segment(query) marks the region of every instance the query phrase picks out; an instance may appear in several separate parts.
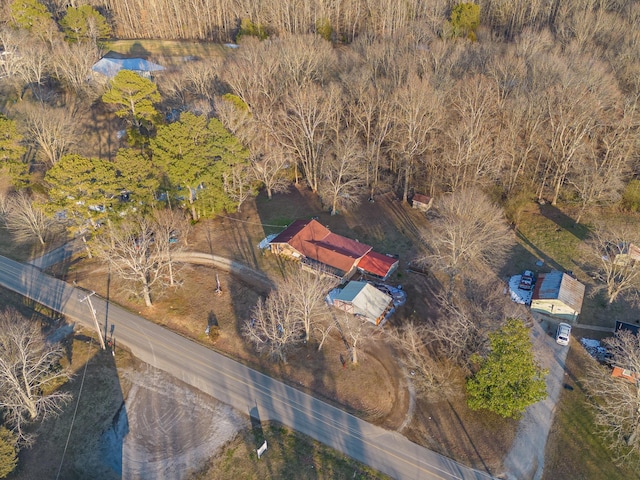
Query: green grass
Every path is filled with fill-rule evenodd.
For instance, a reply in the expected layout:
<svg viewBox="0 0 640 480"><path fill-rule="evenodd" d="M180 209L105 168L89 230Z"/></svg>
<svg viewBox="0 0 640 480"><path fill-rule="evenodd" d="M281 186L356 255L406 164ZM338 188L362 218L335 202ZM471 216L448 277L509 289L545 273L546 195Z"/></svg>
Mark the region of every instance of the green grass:
<svg viewBox="0 0 640 480"><path fill-rule="evenodd" d="M586 239L589 233L589 226L582 224L575 224L574 219L564 213L559 209L550 205L541 205L533 204L523 214L518 229L518 240L520 244L535 260L542 259L547 267L562 270L571 270L580 277L582 273L579 263L580 255L579 249L582 241Z"/></svg>
<svg viewBox="0 0 640 480"><path fill-rule="evenodd" d="M270 424L263 427L258 427L244 431L229 444L221 455L201 471L192 476L190 480L229 479L252 479L275 478L285 480L326 479L353 479L368 480L389 478L301 434L292 431L280 425ZM256 449L264 438L268 443L268 449L261 459L257 458Z"/></svg>
<svg viewBox="0 0 640 480"><path fill-rule="evenodd" d="M569 351L566 362L566 384L570 387L563 390L558 403L553 425L547 442L543 480L552 480L564 478L579 479L591 479L624 480L640 479L640 473L625 467L615 465L605 440L598 433L598 428L594 421L594 412L580 383L580 379L586 375L587 362L593 361L582 347L574 343Z"/></svg>
<svg viewBox="0 0 640 480"><path fill-rule="evenodd" d="M146 57L185 57L190 56L202 58L209 58L227 55L229 49L218 43L169 40L156 40L139 39L135 40L116 40L107 42L104 49L122 54Z"/></svg>

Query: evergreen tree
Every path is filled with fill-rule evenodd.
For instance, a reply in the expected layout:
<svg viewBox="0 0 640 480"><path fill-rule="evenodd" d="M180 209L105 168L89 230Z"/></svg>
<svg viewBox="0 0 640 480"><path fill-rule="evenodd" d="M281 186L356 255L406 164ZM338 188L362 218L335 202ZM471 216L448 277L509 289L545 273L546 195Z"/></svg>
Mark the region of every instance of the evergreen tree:
<svg viewBox="0 0 640 480"><path fill-rule="evenodd" d="M151 149L153 153L153 163L161 169L173 189L180 189L182 193L173 193L188 200L193 220L199 217L196 208L198 202L203 208L218 211L234 208L234 201L225 193L224 184L225 174L230 174L234 166L247 162L248 154L237 138L227 131L217 119L208 120L204 117L187 112L182 114L179 121L159 127L156 136L151 142Z"/></svg>
<svg viewBox="0 0 640 480"><path fill-rule="evenodd" d="M0 172L10 178L13 185L18 187L24 185L28 180L28 165L22 160L25 153L25 147L20 144L22 137L17 128L16 123L12 120L0 115Z"/></svg>
<svg viewBox="0 0 640 480"><path fill-rule="evenodd" d="M137 129L145 124L154 123L159 115L154 105L161 100L156 84L150 80L143 77L130 70L122 70L110 81L109 90L101 97L104 103L115 105L117 108L116 115L123 118L128 118Z"/></svg>
<svg viewBox="0 0 640 480"><path fill-rule="evenodd" d="M5 478L14 470L18 462L17 454L16 439L10 430L0 425L0 478Z"/></svg>
<svg viewBox="0 0 640 480"><path fill-rule="evenodd" d="M68 40L72 42L86 41L90 40L96 43L101 40L105 40L109 38L111 31L110 27L103 15L89 5L83 5L77 8L70 6L68 7L65 16L61 19L60 24Z"/></svg>
<svg viewBox="0 0 640 480"><path fill-rule="evenodd" d="M47 42L51 43L58 33L58 27L46 6L37 0L15 0L9 5L9 10L12 26L28 31L32 35Z"/></svg>
<svg viewBox="0 0 640 480"><path fill-rule="evenodd" d="M46 173L45 180L49 187L49 201L46 206L48 212L59 215L63 212L72 229L82 229L86 221L95 224L100 220L107 217L109 204L113 202L114 195L119 192L114 164L104 160L83 157L79 155L65 155Z"/></svg>
<svg viewBox="0 0 640 480"><path fill-rule="evenodd" d="M159 189L160 185L160 177L156 169L148 156L140 152L136 149L124 148L118 151L113 163L116 173L116 182L119 190L128 192L131 201L135 202L136 208L152 206L155 200L155 196Z"/></svg>
<svg viewBox="0 0 640 480"><path fill-rule="evenodd" d="M491 351L488 356L482 363L477 373L467 381L468 406L473 410L486 409L505 417L518 418L528 406L544 399L547 395L544 377L547 373L535 362L528 330L522 321L517 319L509 319L503 327L490 335Z"/></svg>
<svg viewBox="0 0 640 480"><path fill-rule="evenodd" d="M52 21L52 15L47 9L45 5L36 0L14 0L9 7L14 25L25 30L30 31L36 30L42 26L42 25Z"/></svg>
<svg viewBox="0 0 640 480"><path fill-rule="evenodd" d="M476 35L475 33L480 23L480 6L473 3L461 3L454 6L451 13L450 22L453 35L460 37L466 37L474 41L476 40Z"/></svg>

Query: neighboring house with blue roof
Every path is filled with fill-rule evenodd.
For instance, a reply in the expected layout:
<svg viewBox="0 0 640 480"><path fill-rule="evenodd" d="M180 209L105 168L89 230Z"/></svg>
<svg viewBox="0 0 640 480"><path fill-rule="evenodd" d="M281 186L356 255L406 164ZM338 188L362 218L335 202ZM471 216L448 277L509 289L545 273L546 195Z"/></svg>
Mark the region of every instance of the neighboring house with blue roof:
<svg viewBox="0 0 640 480"><path fill-rule="evenodd" d="M92 66L92 71L102 75L109 79L115 77L120 70L130 70L146 78L150 78L153 72L161 71L166 68L162 66L141 58L116 58L104 57Z"/></svg>
<svg viewBox="0 0 640 480"><path fill-rule="evenodd" d="M585 286L576 279L565 273L555 270L548 273L540 274L535 286L531 302L531 310L567 321L574 322L581 310L585 290Z"/></svg>

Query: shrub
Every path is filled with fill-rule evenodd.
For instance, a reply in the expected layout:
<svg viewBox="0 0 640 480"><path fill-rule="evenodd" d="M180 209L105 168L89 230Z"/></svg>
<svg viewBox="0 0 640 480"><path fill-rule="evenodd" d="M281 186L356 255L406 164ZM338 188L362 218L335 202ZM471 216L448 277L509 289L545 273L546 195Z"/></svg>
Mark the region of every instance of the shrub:
<svg viewBox="0 0 640 480"><path fill-rule="evenodd" d="M635 212L640 211L640 180L634 179L629 182L626 187L623 193L621 201L621 205L623 209L628 211Z"/></svg>

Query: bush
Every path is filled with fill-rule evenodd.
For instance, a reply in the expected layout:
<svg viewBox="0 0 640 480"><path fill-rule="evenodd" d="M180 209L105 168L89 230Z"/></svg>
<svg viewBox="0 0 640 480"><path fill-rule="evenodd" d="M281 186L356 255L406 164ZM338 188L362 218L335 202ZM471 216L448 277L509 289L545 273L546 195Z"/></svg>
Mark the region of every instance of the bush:
<svg viewBox="0 0 640 480"><path fill-rule="evenodd" d="M326 17L317 21L316 28L316 33L328 42L332 42L334 30L330 22Z"/></svg>
<svg viewBox="0 0 640 480"><path fill-rule="evenodd" d="M266 30L263 25L254 23L248 18L242 18L240 26L238 33L236 37L236 41L238 41L244 36L253 36L258 38L261 40L265 40L269 36Z"/></svg>
<svg viewBox="0 0 640 480"><path fill-rule="evenodd" d="M628 211L635 212L640 211L640 180L634 179L629 182L626 187L623 193L621 201L621 205L623 209Z"/></svg>
<svg viewBox="0 0 640 480"><path fill-rule="evenodd" d="M473 3L461 3L454 6L451 13L450 20L453 35L459 37L465 37L473 41L477 40L475 32L480 23L480 6Z"/></svg>

